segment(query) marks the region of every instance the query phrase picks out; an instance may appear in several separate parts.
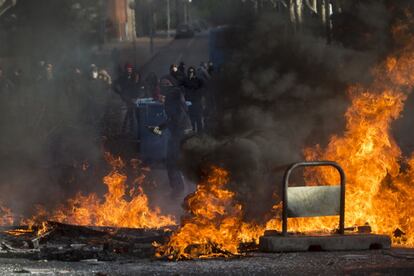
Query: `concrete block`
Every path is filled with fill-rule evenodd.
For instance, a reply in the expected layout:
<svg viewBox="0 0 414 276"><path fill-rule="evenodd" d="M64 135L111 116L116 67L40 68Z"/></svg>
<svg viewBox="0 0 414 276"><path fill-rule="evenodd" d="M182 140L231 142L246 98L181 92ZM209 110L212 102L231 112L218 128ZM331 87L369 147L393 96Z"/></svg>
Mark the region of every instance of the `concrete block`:
<svg viewBox="0 0 414 276"><path fill-rule="evenodd" d="M385 235L363 234L330 235L317 235L313 236L309 235L289 235L287 236L277 235L270 233L260 237L259 247L262 252L283 252L306 251L310 251L314 250L321 251L351 251L358 250L381 249L387 249L391 247L391 241L390 237Z"/></svg>

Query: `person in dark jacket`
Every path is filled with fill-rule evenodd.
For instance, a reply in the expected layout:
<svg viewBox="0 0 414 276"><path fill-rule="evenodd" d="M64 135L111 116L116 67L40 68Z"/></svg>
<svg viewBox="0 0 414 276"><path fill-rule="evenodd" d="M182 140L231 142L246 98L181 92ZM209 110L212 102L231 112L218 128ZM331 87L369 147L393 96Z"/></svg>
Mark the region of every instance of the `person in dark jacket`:
<svg viewBox="0 0 414 276"><path fill-rule="evenodd" d="M167 149L166 166L170 185L172 189L171 197L175 198L179 197L184 191L184 181L182 173L179 169L178 162L180 158L181 144L186 135L190 134L192 130L190 120L188 116L185 99L181 89L174 85L174 81L168 76L161 79L161 91L165 96L165 110L167 117L167 121L163 124L153 129L153 132L158 135L162 135L164 130L168 129L170 133L168 140Z"/></svg>
<svg viewBox="0 0 414 276"><path fill-rule="evenodd" d="M178 72L181 78L186 78L185 62L184 64L184 62L180 62L178 68Z"/></svg>
<svg viewBox="0 0 414 276"><path fill-rule="evenodd" d="M160 91L159 82L157 75L153 72L149 73L145 80L145 87L147 91L147 94L152 97L155 101L160 101L161 99Z"/></svg>
<svg viewBox="0 0 414 276"><path fill-rule="evenodd" d="M140 88L142 85L140 75L136 73L132 65L130 64L126 64L124 73L115 84L114 92L118 93L125 104L127 109L121 131L124 134L128 132L133 133L136 126L135 121L139 122L139 115L137 111L137 107L135 101L139 96Z"/></svg>
<svg viewBox="0 0 414 276"><path fill-rule="evenodd" d="M171 77L170 80L173 81L174 85L179 87L183 86L186 77L184 73L180 71L178 66L176 64L172 64L171 66L170 64L170 72L169 76Z"/></svg>
<svg viewBox="0 0 414 276"><path fill-rule="evenodd" d="M191 102L191 106L189 108L189 114L193 129L193 131L198 133L202 132L203 128L203 109L202 105L203 95L203 90L201 89L203 85L202 81L196 76L196 71L194 67L189 67L187 75L187 78L185 83L186 99Z"/></svg>

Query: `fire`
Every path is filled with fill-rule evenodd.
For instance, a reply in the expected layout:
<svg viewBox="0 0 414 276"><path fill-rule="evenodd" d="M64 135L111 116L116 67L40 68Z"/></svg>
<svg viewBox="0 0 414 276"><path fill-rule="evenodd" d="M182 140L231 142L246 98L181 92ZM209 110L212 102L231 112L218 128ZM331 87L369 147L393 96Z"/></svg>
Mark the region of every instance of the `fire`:
<svg viewBox="0 0 414 276"><path fill-rule="evenodd" d="M63 205L51 214L45 216L50 220L65 223L79 225L108 226L138 228L159 228L161 227L175 225L174 217L161 215L160 208L151 209L149 205L149 200L142 187L142 185L145 180L145 170L141 170L142 174L134 182L135 186L128 190L127 182L127 176L121 171L125 165L120 158L114 158L107 153L107 160L112 165L113 169L108 175L104 177L103 181L106 186L108 191L104 196L103 202L97 194L83 195L79 193L76 197L69 199L66 205ZM44 217L41 211L39 217Z"/></svg>
<svg viewBox="0 0 414 276"><path fill-rule="evenodd" d="M374 80L370 86L356 85L350 86L348 92L351 98L351 104L345 115L347 123L344 136L333 136L325 150L319 146L307 149L303 152L307 160L333 160L341 164L347 174L345 226L360 226L369 224L373 232L393 236L393 243L414 246L414 220L412 216L414 209L414 156L405 160L408 165L408 170L402 170L401 163L404 159L400 149L391 134L391 123L399 117L408 94L414 87L414 40L404 37L402 48L372 70ZM267 229L281 229L280 213L282 204L275 205L273 211L275 219L271 219L263 226L243 222L242 206L234 201L234 193L224 188L228 180L228 174L225 170L215 167L207 179L199 185L196 192L187 198L189 217L184 219L182 228L172 236L168 244L158 248L158 256L167 256L171 259L182 259L199 257L212 257L225 254L239 254L239 243L255 241ZM289 219L289 231L304 232L314 231L333 232L338 226L338 219L333 217ZM336 186L339 182L339 176L335 170L328 168L318 170L307 170L307 185L323 184ZM397 37L405 35L410 28L402 27L393 29L393 34Z"/></svg>
<svg viewBox="0 0 414 276"><path fill-rule="evenodd" d="M182 226L171 238L167 245L158 247L158 256L166 256L171 259L207 258L221 256L228 256L239 254L239 245L243 242L249 242L257 238L261 233L254 225L250 225L242 221L243 217L242 206L236 203L234 198L235 194L224 187L229 181L229 173L224 169L217 167L212 167L210 172L204 181L199 184L196 191L186 198L186 208L188 212L188 216L183 219Z"/></svg>
<svg viewBox="0 0 414 276"><path fill-rule="evenodd" d="M36 231L37 235L41 235L49 231L49 224L45 221L54 221L69 224L91 226L105 226L139 228L159 228L176 224L173 217L161 215L160 208L150 208L149 200L142 187L142 185L145 180L145 174L148 170L144 168L140 170L142 174L134 182L134 187L128 189L127 180L127 176L121 171L125 165L120 158L113 158L110 154L106 154L107 160L112 166L112 170L108 175L104 177L103 181L107 188L107 192L104 196L103 200L96 194L83 195L80 193L55 210L51 212L46 211L42 206L36 206L36 213L32 218L23 220L21 224L28 225L30 231ZM2 220L0 220L0 224L7 224L3 222L10 216L2 216ZM2 207L1 211L11 211Z"/></svg>
<svg viewBox="0 0 414 276"><path fill-rule="evenodd" d="M410 158L404 158L390 131L392 122L399 117L408 94L414 88L414 40L403 39L409 42L399 51L373 70L374 82L369 86L356 85L349 88L349 92L352 102L345 115L347 123L343 137L333 136L325 149L318 146L304 151L308 160L333 160L339 163L344 169L347 175L345 224L349 226L369 224L374 233L385 234L394 237L392 242L410 246L414 246L414 220L411 216L414 212L414 155ZM308 229L319 224L318 228L331 229L335 227L337 222L331 218L320 218L311 220L293 221L291 229ZM328 184L335 184L339 183L338 175L332 170L327 168L320 171L313 170L310 174L313 182ZM404 233L401 238L393 233L398 229ZM400 167L404 161L408 164L408 169L404 170Z"/></svg>
<svg viewBox="0 0 414 276"><path fill-rule="evenodd" d="M400 116L409 92L414 88L414 40L405 34L411 29L400 25L393 29L393 34L403 46L372 70L373 82L367 86L357 84L349 87L348 93L352 102L345 115L347 124L343 136L332 136L325 149L318 145L304 150L306 160L334 160L343 167L347 176L345 226L370 225L374 233L391 235L394 243L414 247L414 220L412 216L414 212L414 154L406 159L391 134L391 123ZM235 199L235 193L225 188L230 179L229 173L224 168L212 167L206 178L197 186L197 190L186 198L187 215L183 218L181 228L172 235L168 243L164 245L157 245L157 256L175 259L207 258L240 254L240 243L256 242L266 229L281 229L281 219L272 219L265 225L243 222L243 208ZM38 221L50 220L79 225L109 226L143 228L157 228L175 224L174 218L161 215L160 209L150 209L148 199L141 185L145 179L145 174L138 177L134 188L128 189L126 182L128 177L122 172L123 162L108 155L108 160L114 168L103 180L108 189L102 201L97 194L84 195L79 194L52 213L47 212L41 208L35 218L29 221L29 226ZM330 217L289 219L289 231L306 232L316 230L330 232L337 227L338 219ZM308 185L322 184L337 185L340 180L335 170L328 168L317 170L307 170ZM0 224L13 224L10 210L0 206ZM37 229L39 235L46 232L48 228L47 222ZM276 217L280 217L281 205L276 204L273 211ZM400 165L407 164L406 169Z"/></svg>

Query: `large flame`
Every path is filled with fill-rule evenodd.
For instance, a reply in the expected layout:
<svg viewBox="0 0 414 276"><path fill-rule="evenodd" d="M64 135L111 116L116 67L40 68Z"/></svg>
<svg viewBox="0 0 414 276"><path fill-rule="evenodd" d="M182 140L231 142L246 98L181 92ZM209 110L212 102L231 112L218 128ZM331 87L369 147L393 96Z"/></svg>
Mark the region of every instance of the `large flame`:
<svg viewBox="0 0 414 276"><path fill-rule="evenodd" d="M151 209L149 206L149 200L142 187L145 177L145 172L134 181L135 187L128 189L127 182L127 177L122 171L124 164L120 158L114 158L107 153L107 159L114 169L102 179L108 190L104 197L103 202L97 195L93 193L86 196L79 193L75 198L68 200L67 204L62 206L55 211L49 218L55 221L78 225L108 226L138 228L157 228L167 226L175 225L174 217L161 215L159 208Z"/></svg>
<svg viewBox="0 0 414 276"><path fill-rule="evenodd" d="M410 37L405 36L405 27L394 28L394 34L404 42L404 46L395 54L389 57L373 70L374 82L368 87L357 85L350 87L349 92L352 102L345 115L347 122L345 133L342 137L333 136L325 150L318 146L304 151L308 160L333 160L339 163L344 169L347 176L346 199L346 218L345 222L347 226L369 224L375 233L387 234L394 237L394 243L400 243L410 246L414 246L414 221L412 217L414 210L414 158L404 158L390 131L391 123L399 117L408 94L414 86L414 40ZM321 218L311 220L293 221L291 230L298 227L303 230L316 225L325 229L332 229L338 221L328 218ZM339 183L338 176L334 170L328 169L311 171L312 182L316 181L320 183L330 184ZM394 234L397 229L406 234L402 237ZM408 169L402 171L401 162L406 162Z"/></svg>
<svg viewBox="0 0 414 276"><path fill-rule="evenodd" d="M134 181L134 187L128 188L127 182L127 177L122 171L124 164L120 158L113 158L110 154L106 154L107 160L112 166L112 170L108 175L104 177L103 181L107 188L107 192L104 196L103 200L95 193L87 195L77 194L74 198L70 199L55 210L51 212L46 211L42 206L36 206L37 212L32 218L21 221L30 227L36 226L38 235L47 231L47 224L43 222L48 220L77 225L126 227L135 228L158 228L177 224L173 217L161 215L159 208L150 208L148 197L143 190L142 185L145 180L145 170L141 170L142 174ZM10 213L5 213L0 221L0 224L7 224ZM10 210L5 208L0 208L1 212L10 212Z"/></svg>
<svg viewBox="0 0 414 276"><path fill-rule="evenodd" d="M158 247L158 256L166 256L172 259L207 258L207 257L226 256L239 253L239 244L243 242L251 241L259 236L261 232L252 225L247 224L242 221L243 214L241 205L236 203L234 199L234 193L226 189L225 187L229 180L229 175L227 171L218 167L212 167L206 179L199 184L196 191L187 197L186 201L188 213L188 217L184 217L182 227L171 238L168 244Z"/></svg>
<svg viewBox="0 0 414 276"><path fill-rule="evenodd" d="M353 85L348 90L351 100L351 104L345 115L347 123L343 136L333 136L325 149L320 146L306 149L304 153L307 160L332 160L338 162L344 169L347 176L345 226L370 225L374 233L392 235L394 244L414 246L414 220L412 216L414 209L414 157L404 158L390 131L391 123L399 117L408 94L414 88L414 40L407 33L411 29L406 25L400 24L393 29L393 34L401 47L372 70L373 81L369 86ZM242 205L235 201L235 194L226 188L230 174L222 168L212 167L208 175L198 186L196 191L187 197L186 202L188 214L183 219L181 228L172 236L168 243L157 247L157 254L172 259L201 258L239 254L240 243L256 241L265 229L281 229L280 219L272 219L264 227L244 222ZM110 174L103 179L108 189L103 201L94 193L87 196L79 194L65 205L50 214L41 209L36 219L41 218L81 225L111 226L140 228L145 227L155 228L174 224L174 218L161 215L158 209L152 210L149 206L148 199L139 184L135 189L127 190L126 177L122 172L123 163L119 158L110 160L114 168ZM338 219L330 217L289 219L289 230L301 232L316 230L333 231L338 225ZM317 183L331 185L338 184L339 178L334 169L325 168L307 171L309 186ZM12 217L9 209L0 206L0 224L9 224ZM280 215L281 204L274 206L274 212ZM406 169L402 169L401 163L407 163ZM138 184L146 178L141 176Z"/></svg>
<svg viewBox="0 0 414 276"><path fill-rule="evenodd" d="M345 115L347 123L343 137L333 136L325 150L318 146L304 150L306 160L334 160L343 166L347 175L346 200L346 226L370 225L374 233L385 234L393 236L393 242L410 246L414 246L414 220L412 216L414 209L414 156L407 159L408 169L403 171L400 164L403 159L401 152L390 132L391 123L399 117L408 94L414 86L414 39L406 33L410 29L402 23L392 30L395 37L403 46L391 56L372 70L374 80L370 86L354 85L347 89L352 101ZM253 240L263 233L264 229L281 229L281 219L272 219L263 227L242 222L242 207L234 202L234 193L224 189L224 185L228 180L228 172L215 167L207 180L199 185L197 190L187 201L191 216L183 221L183 226L171 239L168 245L159 248L160 254L175 258L185 258L215 256L214 252L223 252L238 253L239 243ZM322 217L318 218L298 218L289 220L289 230L300 232L315 231L332 231L338 227L338 219L334 217ZM339 183L339 177L336 171L329 168L319 170L308 170L308 185L322 184L333 185ZM277 204L273 211L280 217L281 205Z"/></svg>

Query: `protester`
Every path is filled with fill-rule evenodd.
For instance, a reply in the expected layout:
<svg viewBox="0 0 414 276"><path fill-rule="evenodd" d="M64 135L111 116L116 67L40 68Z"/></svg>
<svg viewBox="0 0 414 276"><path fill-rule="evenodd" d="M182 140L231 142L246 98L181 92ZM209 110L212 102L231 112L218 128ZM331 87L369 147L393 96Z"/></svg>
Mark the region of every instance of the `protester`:
<svg viewBox="0 0 414 276"><path fill-rule="evenodd" d="M136 72L131 64L126 64L125 68L125 72L121 78L116 82L115 87L116 92L119 93L127 108L121 132L124 134L130 134L137 133L137 138L140 139L139 114L137 107L137 99L147 97L145 87L140 74Z"/></svg>
<svg viewBox="0 0 414 276"><path fill-rule="evenodd" d="M170 65L170 76L173 78L170 80L174 81L174 85L178 86L176 87L181 87L183 86L185 82L186 76L185 72L181 71L179 71L181 70L185 70L184 67L185 66L183 62L180 70L179 69L179 67L175 64Z"/></svg>
<svg viewBox="0 0 414 276"><path fill-rule="evenodd" d="M175 86L178 86L180 83L180 77L178 72L178 68L176 64L171 64L170 67L169 72L170 78L171 76L170 81L172 81Z"/></svg>
<svg viewBox="0 0 414 276"><path fill-rule="evenodd" d="M178 73L181 78L185 79L186 77L186 71L185 64L184 62L180 62L178 68Z"/></svg>
<svg viewBox="0 0 414 276"><path fill-rule="evenodd" d="M145 85L147 92L147 94L151 97L156 101L161 101L161 94L159 85L159 81L157 76L154 72L150 72L152 73L149 73L145 80Z"/></svg>
<svg viewBox="0 0 414 276"><path fill-rule="evenodd" d="M92 126L101 130L103 129L103 119L105 110L110 93L108 91L111 87L110 79L109 75L105 70L101 70L94 64L92 63L87 84L88 117L90 121L89 122Z"/></svg>
<svg viewBox="0 0 414 276"><path fill-rule="evenodd" d="M201 62L199 67L197 69L197 77L204 82L208 82L209 81L211 77L208 71L208 64L205 62Z"/></svg>
<svg viewBox="0 0 414 276"><path fill-rule="evenodd" d="M203 129L203 106L202 108L203 93L202 89L203 84L201 80L196 76L196 71L194 67L189 67L185 84L186 100L191 102L189 109L189 114L191 121L193 129L196 133L201 133Z"/></svg>
<svg viewBox="0 0 414 276"><path fill-rule="evenodd" d="M158 135L162 135L165 129L169 130L170 134L168 138L166 164L169 181L172 190L171 197L175 199L181 196L184 190L184 181L183 176L179 168L178 162L180 158L181 145L182 141L192 130L191 123L187 111L187 107L184 96L181 89L174 84L174 81L171 76L166 76L161 79L160 85L162 94L165 95L165 110L167 117L167 121L163 124L153 129L153 132Z"/></svg>

